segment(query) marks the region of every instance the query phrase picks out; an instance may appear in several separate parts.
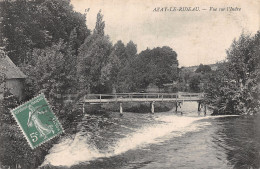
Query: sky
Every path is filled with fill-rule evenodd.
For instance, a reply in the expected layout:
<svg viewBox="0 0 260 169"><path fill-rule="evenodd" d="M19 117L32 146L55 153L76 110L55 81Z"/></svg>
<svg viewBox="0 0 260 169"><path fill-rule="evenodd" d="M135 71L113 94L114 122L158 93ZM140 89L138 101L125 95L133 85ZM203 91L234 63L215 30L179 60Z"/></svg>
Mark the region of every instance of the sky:
<svg viewBox="0 0 260 169"><path fill-rule="evenodd" d="M242 32L254 34L260 29L260 0L123 0L70 0L76 11L87 14L87 25L89 29L94 30L97 13L101 8L105 23L105 34L109 35L110 38L114 44L121 39L126 45L131 39L137 46L138 52L150 48L168 46L172 48L177 53L180 66L190 66L202 64L212 64L226 59L226 51L230 46L233 40L238 38ZM173 7L179 8L182 7L199 7L200 11L173 11ZM154 12L154 9L163 8L166 6L169 11ZM227 11L227 7L240 8L240 11ZM210 10L210 6L218 10L216 11ZM219 11L219 8L224 8L224 11Z"/></svg>

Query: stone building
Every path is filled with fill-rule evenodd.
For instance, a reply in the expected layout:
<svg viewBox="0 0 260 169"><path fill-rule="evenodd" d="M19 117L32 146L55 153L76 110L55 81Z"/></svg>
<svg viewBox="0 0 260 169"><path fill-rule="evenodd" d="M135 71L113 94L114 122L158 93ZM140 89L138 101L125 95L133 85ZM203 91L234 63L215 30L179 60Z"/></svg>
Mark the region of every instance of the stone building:
<svg viewBox="0 0 260 169"><path fill-rule="evenodd" d="M19 98L20 101L23 97L24 79L25 81L26 76L11 60L7 55L6 56L2 50L0 53L0 76L5 78L5 83L0 84L0 99L3 98L4 88L8 88L11 93Z"/></svg>

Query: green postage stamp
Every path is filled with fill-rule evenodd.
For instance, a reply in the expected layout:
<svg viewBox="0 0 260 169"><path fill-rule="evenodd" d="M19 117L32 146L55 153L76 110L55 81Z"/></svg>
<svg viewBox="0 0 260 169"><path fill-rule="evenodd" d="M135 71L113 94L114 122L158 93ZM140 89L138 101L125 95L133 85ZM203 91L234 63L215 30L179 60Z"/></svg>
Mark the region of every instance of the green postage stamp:
<svg viewBox="0 0 260 169"><path fill-rule="evenodd" d="M45 94L40 94L40 95L23 104L16 108L11 111L14 117L26 138L31 148L33 149L53 138L63 132L63 129L57 118L52 111L44 95Z"/></svg>

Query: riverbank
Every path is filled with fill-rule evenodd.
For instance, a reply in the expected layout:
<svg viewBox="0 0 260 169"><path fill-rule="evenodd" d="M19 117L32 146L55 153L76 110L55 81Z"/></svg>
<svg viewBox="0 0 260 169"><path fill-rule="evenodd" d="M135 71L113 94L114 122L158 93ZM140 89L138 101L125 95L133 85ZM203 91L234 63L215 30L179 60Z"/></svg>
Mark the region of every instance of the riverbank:
<svg viewBox="0 0 260 169"><path fill-rule="evenodd" d="M218 107L210 105L207 106L208 110L209 110L213 113L211 113L212 116L225 115L245 115L247 114L243 114L236 112L232 112L220 111ZM251 115L250 113L249 115Z"/></svg>

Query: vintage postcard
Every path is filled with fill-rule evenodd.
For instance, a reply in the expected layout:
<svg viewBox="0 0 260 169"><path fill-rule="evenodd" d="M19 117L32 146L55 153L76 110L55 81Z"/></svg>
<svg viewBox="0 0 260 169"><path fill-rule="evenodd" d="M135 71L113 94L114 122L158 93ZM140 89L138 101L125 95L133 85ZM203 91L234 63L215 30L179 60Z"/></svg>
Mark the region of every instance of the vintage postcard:
<svg viewBox="0 0 260 169"><path fill-rule="evenodd" d="M0 158L0 168L50 169L63 168L123 169L134 168L157 169L204 169L246 168L255 169L260 168L260 26L260 0L108 0L0 0Z"/></svg>

